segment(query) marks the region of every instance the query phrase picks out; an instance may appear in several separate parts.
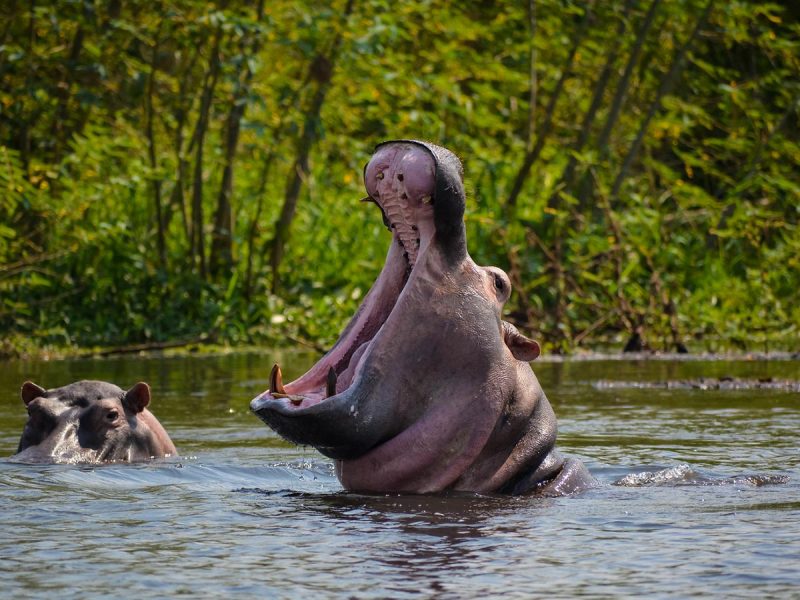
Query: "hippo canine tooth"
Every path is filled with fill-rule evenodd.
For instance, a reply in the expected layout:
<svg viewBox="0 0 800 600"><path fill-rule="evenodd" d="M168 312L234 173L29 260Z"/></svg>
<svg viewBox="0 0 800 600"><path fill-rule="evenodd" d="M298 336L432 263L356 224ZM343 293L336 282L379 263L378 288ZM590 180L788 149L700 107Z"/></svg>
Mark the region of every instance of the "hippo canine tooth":
<svg viewBox="0 0 800 600"><path fill-rule="evenodd" d="M287 397L286 393L282 383L282 376L281 371L279 366L276 362L272 368L270 379L270 386L269 391L274 397L276 393L281 395L281 397Z"/></svg>
<svg viewBox="0 0 800 600"><path fill-rule="evenodd" d="M337 376L335 370L330 366L327 376L326 389L326 397L328 397L336 395L336 390Z"/></svg>

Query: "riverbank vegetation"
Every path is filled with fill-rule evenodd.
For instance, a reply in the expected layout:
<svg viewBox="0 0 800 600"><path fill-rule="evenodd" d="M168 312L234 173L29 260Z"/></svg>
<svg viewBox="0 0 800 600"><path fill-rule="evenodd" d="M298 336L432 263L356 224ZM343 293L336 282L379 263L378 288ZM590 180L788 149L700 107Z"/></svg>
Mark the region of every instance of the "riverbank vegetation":
<svg viewBox="0 0 800 600"><path fill-rule="evenodd" d="M155 347L187 343L330 345L381 269L389 238L376 211L362 204L361 171L375 144L385 139L424 138L449 147L463 158L468 194L467 221L470 249L476 261L508 270L516 291L506 309L508 318L557 353L597 346L656 350L791 349L798 337L800 273L800 8L793 2L689 0L531 0L523 2L391 3L382 0L207 2L192 0L57 0L47 3L11 0L0 27L0 355L31 354L43 347Z"/></svg>

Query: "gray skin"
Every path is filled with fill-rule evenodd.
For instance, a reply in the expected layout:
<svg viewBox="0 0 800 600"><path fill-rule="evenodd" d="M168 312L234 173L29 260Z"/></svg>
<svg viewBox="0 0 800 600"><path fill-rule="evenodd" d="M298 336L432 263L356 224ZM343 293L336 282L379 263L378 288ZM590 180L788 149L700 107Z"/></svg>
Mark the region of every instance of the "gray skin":
<svg viewBox="0 0 800 600"><path fill-rule="evenodd" d="M47 390L31 382L26 382L21 389L21 397L28 411L29 417L22 434L17 452L11 459L15 461L38 463L81 463L134 462L177 455L176 449L165 430L147 407L150 401L150 387L145 383L138 383L126 391L110 383L99 381L81 381L61 387Z"/></svg>
<svg viewBox="0 0 800 600"><path fill-rule="evenodd" d="M366 201L376 203L393 238L383 271L333 348L303 376L283 386L278 366L274 367L269 389L250 403L255 414L289 441L312 446L335 460L336 474L346 489L369 492L432 492L452 490L563 495L586 489L594 480L579 461L564 458L555 451L556 417L528 362L539 356L540 346L501 319L502 308L512 291L508 276L498 268L477 266L468 254L463 216L465 203L461 162L449 150L424 142L401 140L380 144L365 169Z"/></svg>

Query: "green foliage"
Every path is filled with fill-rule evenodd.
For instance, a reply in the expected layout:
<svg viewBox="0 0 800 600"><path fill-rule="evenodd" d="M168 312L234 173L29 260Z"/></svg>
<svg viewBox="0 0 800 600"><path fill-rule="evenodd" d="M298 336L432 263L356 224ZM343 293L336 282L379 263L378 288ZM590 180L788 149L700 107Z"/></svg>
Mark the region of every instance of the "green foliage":
<svg viewBox="0 0 800 600"><path fill-rule="evenodd" d="M377 141L407 137L433 140L458 152L464 163L469 197L467 228L475 261L508 269L517 292L507 308L509 319L540 336L551 350L569 352L581 346L620 345L636 338L655 350L789 347L798 340L800 269L800 116L800 12L791 2L715 2L705 19L703 0L661 0L647 23L651 1L622 3L540 0L529 3L442 3L357 0L346 15L346 0L317 4L284 1L208 3L191 0L108 2L57 0L46 5L12 1L0 27L0 306L1 354L26 353L33 346L113 346L208 338L224 343L331 343L380 271L388 239L377 215L357 203L363 192L359 174ZM279 216L287 211L290 184L306 152L309 164L283 236L286 246L276 274L270 263ZM522 182L518 199L510 200L516 179Z"/></svg>

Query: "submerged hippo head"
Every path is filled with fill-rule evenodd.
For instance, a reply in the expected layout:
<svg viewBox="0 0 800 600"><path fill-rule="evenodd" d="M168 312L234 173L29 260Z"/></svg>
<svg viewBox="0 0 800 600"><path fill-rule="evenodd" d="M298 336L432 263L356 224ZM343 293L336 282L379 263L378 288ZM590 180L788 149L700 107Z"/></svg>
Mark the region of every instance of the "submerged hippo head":
<svg viewBox="0 0 800 600"><path fill-rule="evenodd" d="M270 389L253 400L250 408L279 434L296 443L311 445L336 461L336 472L344 487L355 490L427 492L448 489L483 491L524 491L556 480L559 474L579 471L573 462L564 470L564 460L553 451L557 425L551 408L528 363L539 355L539 346L501 319L502 308L511 293L509 277L498 268L477 266L468 254L463 217L465 202L461 162L448 150L428 143L404 140L380 144L364 171L368 200L377 204L393 237L383 271L333 348L302 377L283 386L279 367L273 367ZM562 481L559 490L574 489Z"/></svg>
<svg viewBox="0 0 800 600"><path fill-rule="evenodd" d="M31 382L26 382L21 388L21 396L29 415L14 460L31 462L80 463L94 463L118 461L139 461L176 454L175 448L163 427L146 408L150 401L150 389L146 383L138 383L126 392L112 384L100 381L80 381L63 387L47 390Z"/></svg>

